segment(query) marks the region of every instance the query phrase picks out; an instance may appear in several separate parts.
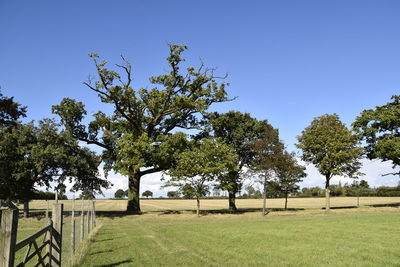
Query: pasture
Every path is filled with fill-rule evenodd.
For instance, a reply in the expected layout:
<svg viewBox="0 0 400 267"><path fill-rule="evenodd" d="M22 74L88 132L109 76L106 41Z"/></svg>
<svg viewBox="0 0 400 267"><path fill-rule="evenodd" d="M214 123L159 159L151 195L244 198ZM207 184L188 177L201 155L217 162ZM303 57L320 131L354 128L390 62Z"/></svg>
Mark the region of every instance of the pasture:
<svg viewBox="0 0 400 267"><path fill-rule="evenodd" d="M143 212L149 212L178 211L194 211L196 208L196 200L176 199L141 199L141 207ZM288 198L288 209L322 209L325 205L325 198ZM96 210L105 212L112 211L122 212L126 210L127 200L110 200L100 199L96 201ZM360 197L360 206L383 205L400 203L400 197ZM201 209L211 211L228 209L228 199L201 199ZM331 197L331 206L334 208L353 207L357 205L357 197ZM237 199L236 204L239 209L251 210L260 209L262 206L262 199ZM267 199L267 208L280 209L284 208L284 198L277 199ZM30 209L33 211L43 211L47 206L46 201L40 200L34 200L30 202ZM60 201L60 203L64 203L64 210L69 211L72 207L72 200ZM76 200L76 209L79 210L83 201ZM54 202L49 200L50 204Z"/></svg>
<svg viewBox="0 0 400 267"><path fill-rule="evenodd" d="M344 210L336 210L327 215L320 211L317 215L300 212L297 216L254 216L254 213L237 215L209 215L198 218L191 214L181 215L151 215L102 218L103 227L91 241L88 252L79 266L200 266L363 266L398 266L400 259L398 251L400 244L400 230L398 226L400 221L400 213L398 208L367 208L363 212Z"/></svg>
<svg viewBox="0 0 400 267"><path fill-rule="evenodd" d="M99 212L98 222L103 226L89 241L82 262L75 266L240 266L256 266L260 265L279 266L312 265L324 266L328 265L343 266L396 266L400 261L398 252L400 231L398 227L400 220L399 198L360 198L360 208L353 208L357 203L357 199L348 197L332 198L332 207L337 207L327 214L321 209L324 205L324 198L297 198L289 199L289 207L294 210L282 211L273 211L264 217L260 216L261 199L237 199L237 206L243 212L236 214L226 214L222 211L227 208L227 199L210 200L202 200L202 209L207 212L198 219L194 213L196 202L192 200L183 200L167 199L159 200L145 199L141 202L144 215L126 215L120 212L125 210L126 200L96 200L96 208ZM18 240L34 232L45 224L43 219L28 218L20 220ZM72 258L70 248L70 236L66 234L64 241L64 264ZM268 208L279 209L283 207L284 199L267 199ZM47 207L46 201L31 201L32 211L41 211ZM64 219L65 234L70 233L70 216ZM70 210L72 201L63 201L66 211ZM76 208L80 208L80 201L76 201Z"/></svg>

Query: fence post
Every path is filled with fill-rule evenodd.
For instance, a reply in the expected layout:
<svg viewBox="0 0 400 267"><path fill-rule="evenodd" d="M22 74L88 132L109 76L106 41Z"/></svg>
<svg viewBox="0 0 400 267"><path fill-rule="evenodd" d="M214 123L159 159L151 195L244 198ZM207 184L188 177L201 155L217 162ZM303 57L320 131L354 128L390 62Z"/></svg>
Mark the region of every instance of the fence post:
<svg viewBox="0 0 400 267"><path fill-rule="evenodd" d="M75 252L75 196L74 194L73 199L72 211L71 218L72 225L71 232L71 242L72 254L76 253Z"/></svg>
<svg viewBox="0 0 400 267"><path fill-rule="evenodd" d="M95 202L96 201L92 200L92 229L94 229L96 225L96 219L95 206Z"/></svg>
<svg viewBox="0 0 400 267"><path fill-rule="evenodd" d="M46 220L48 220L49 216L49 200L48 199L46 200L47 204L46 215Z"/></svg>
<svg viewBox="0 0 400 267"><path fill-rule="evenodd" d="M12 209L3 210L1 211L0 232L0 267L13 267L15 258L15 249L18 221L19 210L16 208L10 208Z"/></svg>
<svg viewBox="0 0 400 267"><path fill-rule="evenodd" d="M90 212L88 209L86 219L86 236L87 238L90 232Z"/></svg>
<svg viewBox="0 0 400 267"><path fill-rule="evenodd" d="M50 266L53 266L53 261L55 266L56 265L61 266L62 244L63 219L63 211L64 205L62 204L54 204L53 206L52 215L53 227L56 233L53 234L53 240L54 240L53 244L55 245L52 249L52 254L50 255L51 259L50 263L51 262Z"/></svg>
<svg viewBox="0 0 400 267"><path fill-rule="evenodd" d="M84 200L82 198L81 201L81 213L80 230L80 241L82 242L84 239L84 220L85 218L83 204Z"/></svg>

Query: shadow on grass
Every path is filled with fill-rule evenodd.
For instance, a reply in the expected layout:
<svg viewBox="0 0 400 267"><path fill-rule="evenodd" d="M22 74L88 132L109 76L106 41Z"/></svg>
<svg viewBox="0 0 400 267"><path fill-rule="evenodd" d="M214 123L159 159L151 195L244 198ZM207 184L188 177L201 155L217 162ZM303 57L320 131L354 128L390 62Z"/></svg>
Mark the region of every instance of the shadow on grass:
<svg viewBox="0 0 400 267"><path fill-rule="evenodd" d="M132 263L133 262L130 258L129 260L120 261L115 263L109 264L99 265L96 267L111 267L120 265L128 263Z"/></svg>
<svg viewBox="0 0 400 267"><path fill-rule="evenodd" d="M213 214L242 214L248 212L261 212L263 208L240 208L235 211L234 211L227 209L204 210L200 210L200 214L202 215ZM196 213L196 210L191 209L189 210L178 210L180 211L174 210L168 210L159 212L159 215L177 214L181 214L184 212L190 212L194 214ZM276 211L297 211L304 210L304 208L287 208L286 210L283 208L269 208L268 207L267 212Z"/></svg>
<svg viewBox="0 0 400 267"><path fill-rule="evenodd" d="M359 208L356 206L336 206L334 207L330 207L331 210L336 209L350 209ZM325 210L325 207L320 208L323 210Z"/></svg>
<svg viewBox="0 0 400 267"><path fill-rule="evenodd" d="M386 204L374 204L368 205L366 206L375 207L400 207L400 203L388 203Z"/></svg>

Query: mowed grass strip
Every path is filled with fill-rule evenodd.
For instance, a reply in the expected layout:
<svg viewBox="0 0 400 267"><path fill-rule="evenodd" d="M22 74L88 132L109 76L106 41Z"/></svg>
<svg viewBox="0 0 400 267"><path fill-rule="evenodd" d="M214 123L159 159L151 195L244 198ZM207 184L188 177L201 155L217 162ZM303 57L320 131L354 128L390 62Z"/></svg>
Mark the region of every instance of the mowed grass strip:
<svg viewBox="0 0 400 267"><path fill-rule="evenodd" d="M94 238L90 247L80 266L274 266L399 266L400 260L399 248L400 242L400 213L398 208L385 208L384 210L364 213L338 213L311 215L258 217L243 215L204 216L198 219L193 215L152 215L102 218L103 227Z"/></svg>
<svg viewBox="0 0 400 267"><path fill-rule="evenodd" d="M178 211L190 210L194 211L196 208L196 200L176 199L141 199L141 208L143 212L157 212L169 210L180 210ZM325 205L325 198L289 198L288 203L288 208L305 209L322 209ZM106 200L100 199L96 201L96 211L116 211L120 212L126 210L127 200ZM363 206L381 204L379 205L400 203L400 197L360 197L360 205ZM201 202L201 210L219 210L228 209L228 199L203 199ZM331 197L331 203L332 207L348 207L357 205L357 197ZM236 204L239 209L256 209L262 207L263 199L237 199ZM284 208L284 198L278 199L267 199L267 208ZM47 206L46 201L40 200L34 200L30 202L30 208L39 210L43 213ZM86 209L90 202L87 201L76 200L76 209L80 211L82 204ZM64 204L64 210L70 211L72 207L72 200L58 201ZM55 201L50 201L50 205Z"/></svg>

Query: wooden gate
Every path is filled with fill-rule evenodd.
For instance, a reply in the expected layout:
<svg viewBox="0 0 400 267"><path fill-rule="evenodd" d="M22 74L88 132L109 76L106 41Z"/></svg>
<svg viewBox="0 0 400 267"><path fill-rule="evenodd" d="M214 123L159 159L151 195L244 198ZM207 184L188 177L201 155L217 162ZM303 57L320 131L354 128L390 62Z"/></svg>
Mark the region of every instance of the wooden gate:
<svg viewBox="0 0 400 267"><path fill-rule="evenodd" d="M18 218L19 210L13 205L9 203L9 209L1 211L0 248L0 267L4 267L25 266L25 264L37 256L37 262L35 266L61 266L62 244L63 204L54 204L53 207L52 218L47 226L21 241L16 244L16 238L18 223ZM15 255L17 251L24 249L26 249L25 255L23 260L15 264Z"/></svg>

